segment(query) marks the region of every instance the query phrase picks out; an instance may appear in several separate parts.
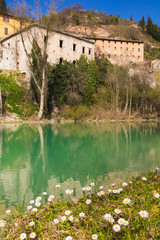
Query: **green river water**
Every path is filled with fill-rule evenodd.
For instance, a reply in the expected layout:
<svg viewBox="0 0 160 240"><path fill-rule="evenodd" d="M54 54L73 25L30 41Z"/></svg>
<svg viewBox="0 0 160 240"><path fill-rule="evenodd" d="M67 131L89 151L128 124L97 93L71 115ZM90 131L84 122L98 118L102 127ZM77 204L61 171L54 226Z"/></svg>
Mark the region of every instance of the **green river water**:
<svg viewBox="0 0 160 240"><path fill-rule="evenodd" d="M2 217L7 209L13 209L17 204L21 207L28 205L30 200L39 196L45 191L56 196L60 194L62 198L66 198L65 189L73 189L73 198L77 198L78 196L82 196L82 187L87 186L92 182L95 182L96 186L104 185L108 188L111 183L121 183L142 172L147 172L160 166L160 124L155 122L148 122L138 123L134 122L126 123L121 122L119 123L113 123L85 124L79 123L75 124L23 125L12 124L0 126L0 216ZM58 184L61 184L60 192L54 187Z"/></svg>

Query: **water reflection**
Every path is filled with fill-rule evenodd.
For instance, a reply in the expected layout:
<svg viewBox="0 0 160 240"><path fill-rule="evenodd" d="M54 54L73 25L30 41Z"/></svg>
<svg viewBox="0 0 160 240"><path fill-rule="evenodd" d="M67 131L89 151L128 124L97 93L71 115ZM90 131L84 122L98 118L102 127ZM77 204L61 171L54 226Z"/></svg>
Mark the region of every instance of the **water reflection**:
<svg viewBox="0 0 160 240"><path fill-rule="evenodd" d="M74 189L74 195L79 197L82 193L81 188L89 184L95 180L97 184L109 184L114 181L120 182L131 174L136 174L140 171L147 171L154 168L160 164L160 124L153 123L122 123L88 124L43 125L6 125L0 127L0 201L0 208L8 208L10 204L15 205L17 203L22 206L29 203L29 200L36 197L44 191L46 191L50 194L57 194L55 185L61 183L61 188L60 192L62 196L66 188Z"/></svg>

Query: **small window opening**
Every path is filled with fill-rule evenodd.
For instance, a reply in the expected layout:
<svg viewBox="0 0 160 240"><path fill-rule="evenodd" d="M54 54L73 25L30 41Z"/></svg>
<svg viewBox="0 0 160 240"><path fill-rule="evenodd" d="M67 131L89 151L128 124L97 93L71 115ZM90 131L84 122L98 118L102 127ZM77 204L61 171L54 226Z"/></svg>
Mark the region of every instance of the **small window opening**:
<svg viewBox="0 0 160 240"><path fill-rule="evenodd" d="M61 49L63 45L63 41L61 40L60 40L60 47Z"/></svg>
<svg viewBox="0 0 160 240"><path fill-rule="evenodd" d="M85 51L85 47L82 47L82 52L84 55Z"/></svg>
<svg viewBox="0 0 160 240"><path fill-rule="evenodd" d="M73 51L77 50L76 49L76 44L73 44Z"/></svg>

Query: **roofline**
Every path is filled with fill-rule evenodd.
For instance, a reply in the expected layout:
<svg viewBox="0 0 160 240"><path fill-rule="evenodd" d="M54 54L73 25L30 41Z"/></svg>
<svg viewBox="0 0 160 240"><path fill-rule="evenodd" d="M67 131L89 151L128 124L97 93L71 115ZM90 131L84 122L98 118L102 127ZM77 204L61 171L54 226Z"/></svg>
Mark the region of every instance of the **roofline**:
<svg viewBox="0 0 160 240"><path fill-rule="evenodd" d="M40 28L47 29L43 26L38 26L38 24L35 24L28 26L19 31L18 31L15 33L14 33L7 37L1 40L0 43L2 43L11 38L15 36L21 34L19 33L25 32L25 31L30 29L34 27L38 27ZM94 42L90 41L85 38L80 37L73 35L72 35L68 33L63 32L56 30L52 30L48 32L54 32L62 34L66 36L74 37L74 38L85 41L86 42L90 43L94 45Z"/></svg>
<svg viewBox="0 0 160 240"><path fill-rule="evenodd" d="M137 40L133 40L119 39L112 38L98 37L85 37L86 39L101 40L115 41L122 42L128 42L139 43L143 43L145 42Z"/></svg>

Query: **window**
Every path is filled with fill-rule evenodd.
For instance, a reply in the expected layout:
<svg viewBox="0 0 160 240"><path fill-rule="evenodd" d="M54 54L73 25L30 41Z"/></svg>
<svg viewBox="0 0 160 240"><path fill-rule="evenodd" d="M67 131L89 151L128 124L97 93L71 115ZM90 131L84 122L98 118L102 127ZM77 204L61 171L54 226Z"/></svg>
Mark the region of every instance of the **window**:
<svg viewBox="0 0 160 240"><path fill-rule="evenodd" d="M110 46L108 46L108 50L110 53Z"/></svg>
<svg viewBox="0 0 160 240"><path fill-rule="evenodd" d="M134 45L134 43L131 44Z"/></svg>
<svg viewBox="0 0 160 240"><path fill-rule="evenodd" d="M63 61L63 58L60 58L59 61L60 65Z"/></svg>
<svg viewBox="0 0 160 240"><path fill-rule="evenodd" d="M103 54L101 56L103 59L105 55Z"/></svg>
<svg viewBox="0 0 160 240"><path fill-rule="evenodd" d="M89 49L88 54L91 55L91 49Z"/></svg>
<svg viewBox="0 0 160 240"><path fill-rule="evenodd" d="M122 51L122 47L120 47L120 51Z"/></svg>
<svg viewBox="0 0 160 240"><path fill-rule="evenodd" d="M60 46L59 44L60 48L62 48L63 44L63 42L64 41L60 40Z"/></svg>
<svg viewBox="0 0 160 240"><path fill-rule="evenodd" d="M134 61L134 54L132 57L132 61Z"/></svg>
<svg viewBox="0 0 160 240"><path fill-rule="evenodd" d="M122 40L121 43L122 45Z"/></svg>
<svg viewBox="0 0 160 240"><path fill-rule="evenodd" d="M128 41L127 44L128 46Z"/></svg>
<svg viewBox="0 0 160 240"><path fill-rule="evenodd" d="M110 43L110 40L107 42Z"/></svg>
<svg viewBox="0 0 160 240"><path fill-rule="evenodd" d="M127 55L126 59L129 60L129 56Z"/></svg>
<svg viewBox="0 0 160 240"><path fill-rule="evenodd" d="M74 66L76 64L76 60L74 60L73 62Z"/></svg>
<svg viewBox="0 0 160 240"><path fill-rule="evenodd" d="M138 52L140 52L140 48L138 48Z"/></svg>
<svg viewBox="0 0 160 240"><path fill-rule="evenodd" d="M84 55L85 51L85 47L82 47L82 52Z"/></svg>
<svg viewBox="0 0 160 240"><path fill-rule="evenodd" d="M73 51L77 50L76 49L76 44L73 44Z"/></svg>
<svg viewBox="0 0 160 240"><path fill-rule="evenodd" d="M7 35L8 35L8 28L4 28L4 34Z"/></svg>
<svg viewBox="0 0 160 240"><path fill-rule="evenodd" d="M115 52L116 51L116 47L114 47Z"/></svg>
<svg viewBox="0 0 160 240"><path fill-rule="evenodd" d="M140 61L140 56L138 56L138 61Z"/></svg>
<svg viewBox="0 0 160 240"><path fill-rule="evenodd" d="M123 56L121 55L120 54L120 59L123 60Z"/></svg>
<svg viewBox="0 0 160 240"><path fill-rule="evenodd" d="M97 48L96 44L95 46L95 50Z"/></svg>
<svg viewBox="0 0 160 240"><path fill-rule="evenodd" d="M108 53L108 59L112 58L111 57L110 53L109 55Z"/></svg>
<svg viewBox="0 0 160 240"><path fill-rule="evenodd" d="M9 18L6 16L4 16L3 19L4 20L2 21L9 22Z"/></svg>
<svg viewBox="0 0 160 240"><path fill-rule="evenodd" d="M116 45L116 40L115 43Z"/></svg>
<svg viewBox="0 0 160 240"><path fill-rule="evenodd" d="M115 61L117 59L117 55L115 53L114 57Z"/></svg>
<svg viewBox="0 0 160 240"><path fill-rule="evenodd" d="M134 52L134 48L132 48L132 52Z"/></svg>
<svg viewBox="0 0 160 240"><path fill-rule="evenodd" d="M104 44L104 40L102 40L103 45Z"/></svg>
<svg viewBox="0 0 160 240"><path fill-rule="evenodd" d="M104 46L102 46L102 50L104 50Z"/></svg>
<svg viewBox="0 0 160 240"><path fill-rule="evenodd" d="M127 46L126 51L128 51L128 47Z"/></svg>

